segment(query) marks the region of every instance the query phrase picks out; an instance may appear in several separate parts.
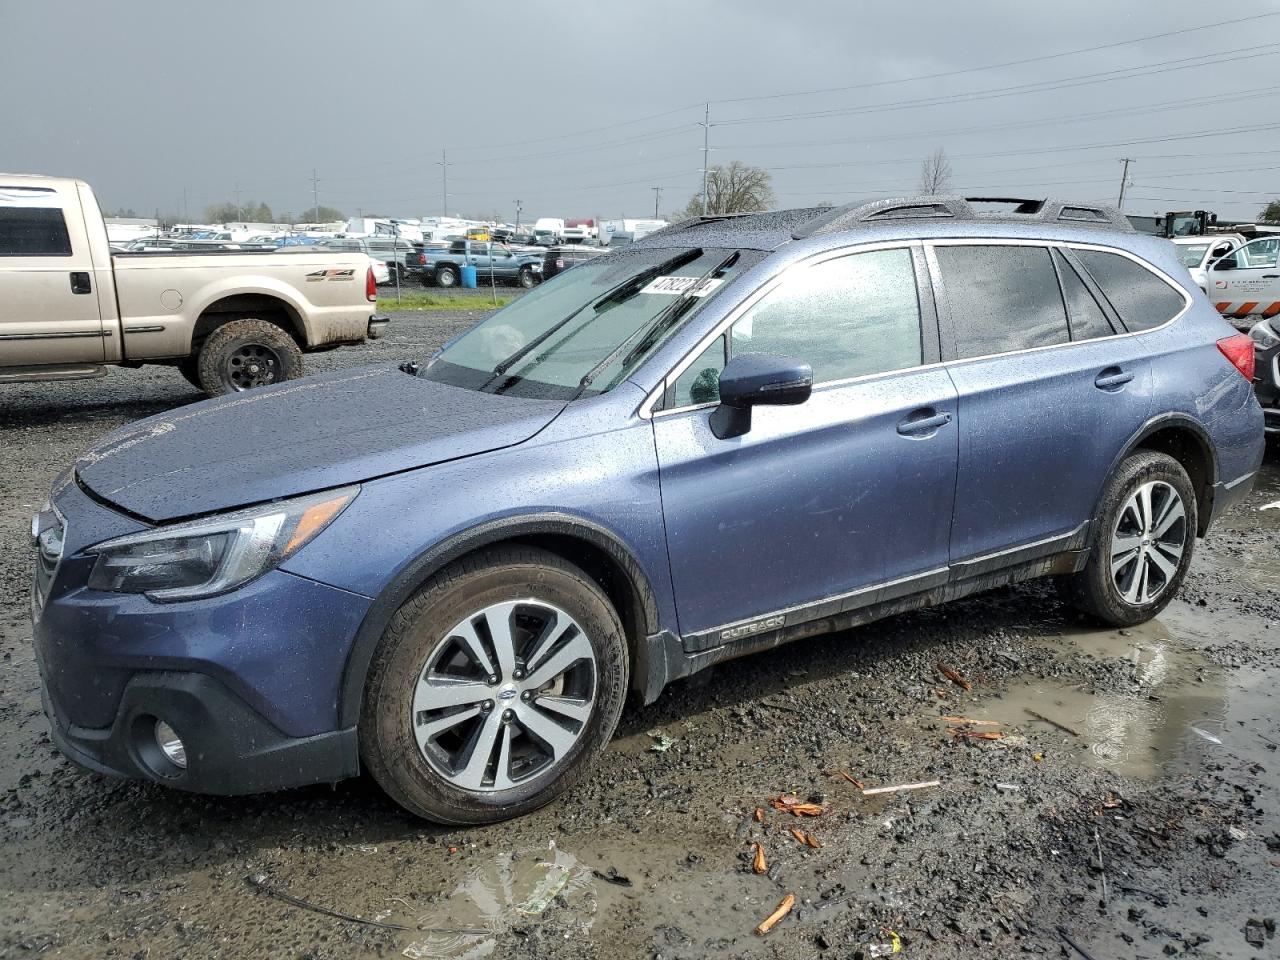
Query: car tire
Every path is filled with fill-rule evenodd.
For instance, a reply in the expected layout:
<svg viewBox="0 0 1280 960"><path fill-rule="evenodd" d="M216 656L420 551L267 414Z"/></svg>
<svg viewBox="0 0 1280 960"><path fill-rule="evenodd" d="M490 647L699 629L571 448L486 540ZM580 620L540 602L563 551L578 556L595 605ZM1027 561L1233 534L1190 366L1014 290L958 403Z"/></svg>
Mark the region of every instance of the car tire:
<svg viewBox="0 0 1280 960"><path fill-rule="evenodd" d="M517 279L517 285L526 290L531 289L535 286L536 282L533 270L529 267L524 267L519 272Z"/></svg>
<svg viewBox="0 0 1280 960"><path fill-rule="evenodd" d="M373 656L364 692L359 729L361 761L388 795L408 812L444 824L483 824L523 815L546 804L578 783L614 733L626 695L628 671L626 639L618 615L598 585L581 569L549 552L527 546L485 550L438 573L401 606L389 623ZM505 635L515 656L504 661L499 645ZM573 661L562 673L543 674L560 668L561 661ZM539 684L538 692L521 687L521 681ZM435 708L441 695L449 696L451 703ZM478 657L468 640L484 651Z"/></svg>
<svg viewBox="0 0 1280 960"><path fill-rule="evenodd" d="M1167 454L1143 450L1126 457L1105 487L1095 522L1093 544L1086 566L1079 572L1059 581L1066 600L1079 609L1113 626L1132 626L1155 618L1175 596L1190 564L1198 525L1198 504L1192 484L1184 467Z"/></svg>
<svg viewBox="0 0 1280 960"><path fill-rule="evenodd" d="M435 276L435 285L444 288L452 288L457 286L460 278L459 272L454 268L445 266L438 269Z"/></svg>
<svg viewBox="0 0 1280 960"><path fill-rule="evenodd" d="M205 340L198 353L198 384L211 397L298 378L303 372L303 358L301 350L288 332L275 324L259 319L246 318L229 322L215 329Z"/></svg>

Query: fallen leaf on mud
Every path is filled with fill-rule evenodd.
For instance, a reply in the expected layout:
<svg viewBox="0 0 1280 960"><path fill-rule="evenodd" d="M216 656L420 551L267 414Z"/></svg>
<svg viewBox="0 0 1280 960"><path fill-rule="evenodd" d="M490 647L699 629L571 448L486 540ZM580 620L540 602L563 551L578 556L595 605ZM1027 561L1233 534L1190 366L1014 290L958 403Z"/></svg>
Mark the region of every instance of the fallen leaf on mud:
<svg viewBox="0 0 1280 960"><path fill-rule="evenodd" d="M805 845L813 849L821 849L821 844L811 833L804 833L804 841Z"/></svg>
<svg viewBox="0 0 1280 960"><path fill-rule="evenodd" d="M757 823L763 823L765 818L765 810L761 807L756 807L754 811L754 818Z"/></svg>
<svg viewBox="0 0 1280 960"><path fill-rule="evenodd" d="M805 835L803 831L797 828L789 828L790 834L800 843L805 843L804 839Z"/></svg>
<svg viewBox="0 0 1280 960"><path fill-rule="evenodd" d="M954 739L972 739L993 741L1003 739L1005 735L1001 732L997 731L980 731L952 729L951 733Z"/></svg>
<svg viewBox="0 0 1280 960"><path fill-rule="evenodd" d="M774 808L798 816L820 816L825 812L825 808L818 804L804 801L794 795L784 794L769 801Z"/></svg>
<svg viewBox="0 0 1280 960"><path fill-rule="evenodd" d="M964 724L976 726L996 726L1000 725L1000 721L973 719L961 716L943 716L938 718L945 722L950 723Z"/></svg>
<svg viewBox="0 0 1280 960"><path fill-rule="evenodd" d="M864 789L864 784L847 772L840 771L840 775L849 782L859 789Z"/></svg>
<svg viewBox="0 0 1280 960"><path fill-rule="evenodd" d="M972 687L972 683L946 663L939 661L936 668L949 680L966 691L971 691Z"/></svg>
<svg viewBox="0 0 1280 960"><path fill-rule="evenodd" d="M1032 760L1036 762L1043 762L1045 755L1042 753L1036 753L1032 755Z"/></svg>
<svg viewBox="0 0 1280 960"><path fill-rule="evenodd" d="M768 869L762 845L758 842L753 842L754 853L753 862L753 871L758 875L762 875L766 873Z"/></svg>
<svg viewBox="0 0 1280 960"><path fill-rule="evenodd" d="M794 906L796 898L793 894L787 894L772 913L755 928L756 935L765 936L785 917L790 913Z"/></svg>

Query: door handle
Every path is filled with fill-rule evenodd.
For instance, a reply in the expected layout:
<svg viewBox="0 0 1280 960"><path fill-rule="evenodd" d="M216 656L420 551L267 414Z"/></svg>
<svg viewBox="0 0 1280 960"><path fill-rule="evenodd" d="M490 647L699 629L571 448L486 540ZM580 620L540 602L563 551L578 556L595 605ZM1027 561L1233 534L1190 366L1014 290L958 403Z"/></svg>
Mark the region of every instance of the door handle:
<svg viewBox="0 0 1280 960"><path fill-rule="evenodd" d="M90 275L88 272L76 271L70 272L70 283L72 294L91 294L91 287Z"/></svg>
<svg viewBox="0 0 1280 960"><path fill-rule="evenodd" d="M1110 367L1099 373L1094 382L1096 387L1105 391L1115 391L1133 380L1135 375L1132 371L1124 371L1117 367Z"/></svg>
<svg viewBox="0 0 1280 960"><path fill-rule="evenodd" d="M1263 274L1261 279L1280 279L1280 274Z"/></svg>
<svg viewBox="0 0 1280 960"><path fill-rule="evenodd" d="M897 432L904 436L916 436L933 433L950 422L952 418L950 413L938 413L932 408L922 408L914 411L901 421L897 427Z"/></svg>

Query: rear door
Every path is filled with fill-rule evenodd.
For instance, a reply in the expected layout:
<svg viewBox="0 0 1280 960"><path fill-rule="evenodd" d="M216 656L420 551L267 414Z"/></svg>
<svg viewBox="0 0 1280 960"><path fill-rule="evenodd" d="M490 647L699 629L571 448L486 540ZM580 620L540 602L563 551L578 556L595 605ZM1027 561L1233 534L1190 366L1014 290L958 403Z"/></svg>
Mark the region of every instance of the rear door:
<svg viewBox="0 0 1280 960"><path fill-rule="evenodd" d="M734 637L833 614L936 584L946 578L956 459L956 394L945 369L937 365L936 320L928 287L917 290L917 277L928 277L920 247L910 244L862 252L846 252L822 262L793 266L729 317L729 329L671 373L663 410L653 416L664 514L681 633L695 650L720 644ZM756 407L750 431L737 438L718 440L708 426L727 352L790 355L812 364L815 384L811 398L799 406Z"/></svg>
<svg viewBox="0 0 1280 960"><path fill-rule="evenodd" d="M1039 242L963 241L930 243L928 256L938 282L943 354L959 397L959 458L954 521L951 534L951 562L962 575L1074 546L1084 535L1103 481L1118 451L1147 418L1151 402L1151 371L1139 338L1119 336L1116 323L1095 294L1095 288L1058 252ZM990 556L1008 550L1004 559Z"/></svg>
<svg viewBox="0 0 1280 960"><path fill-rule="evenodd" d="M0 367L104 361L104 328L94 285L95 273L81 204L73 183L37 187L6 185L0 177Z"/></svg>
<svg viewBox="0 0 1280 960"><path fill-rule="evenodd" d="M1228 255L1217 260L1208 272L1208 296L1220 313L1228 317L1241 319L1258 315L1270 317L1280 314L1280 237L1267 237L1251 241Z"/></svg>

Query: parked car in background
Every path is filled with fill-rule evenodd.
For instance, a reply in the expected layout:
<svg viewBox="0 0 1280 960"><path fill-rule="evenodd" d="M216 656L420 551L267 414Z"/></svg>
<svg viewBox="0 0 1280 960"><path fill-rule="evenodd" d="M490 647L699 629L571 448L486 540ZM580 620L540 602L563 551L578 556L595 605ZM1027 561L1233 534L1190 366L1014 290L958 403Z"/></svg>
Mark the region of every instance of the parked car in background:
<svg viewBox="0 0 1280 960"><path fill-rule="evenodd" d="M371 236L359 237L335 238L324 242L324 248L330 250L359 251L387 265L389 270L399 270L401 283L405 283L412 279L421 280L423 265L421 255L425 247L420 243L414 243L402 238Z"/></svg>
<svg viewBox="0 0 1280 960"><path fill-rule="evenodd" d="M539 282L542 266L540 253L516 250L490 242L454 241L444 250L425 250L422 281L424 286L455 287L461 282L461 268L468 263L476 267L478 282L489 283L491 278L494 282L521 286L527 289Z"/></svg>
<svg viewBox="0 0 1280 960"><path fill-rule="evenodd" d="M734 657L1033 577L1056 576L1068 601L1105 623L1126 627L1156 617L1180 588L1198 538L1250 491L1263 455L1262 416L1250 385L1254 343L1231 328L1192 283L1166 240L1136 235L1118 210L1034 199L1004 206L949 197L926 197L690 221L575 269L506 306L423 362L340 371L255 394L250 431L242 402L225 397L146 419L108 434L54 481L49 504L34 517L34 645L53 742L86 768L204 793L239 793L338 780L367 770L405 809L455 826L527 813L572 788L611 739L629 690L648 704L672 681Z"/></svg>
<svg viewBox="0 0 1280 960"><path fill-rule="evenodd" d="M106 376L108 365L174 365L190 383L214 395L296 378L303 373L303 352L324 350L381 337L388 320L375 314L376 286L368 259L362 252L327 252L312 247L287 256L271 250L188 249L195 241L178 241L154 251L111 251L97 201L88 185L79 180L0 174L0 383L82 379Z"/></svg>
<svg viewBox="0 0 1280 960"><path fill-rule="evenodd" d="M546 280L577 265L594 259L609 252L609 248L604 248L582 244L573 244L569 245L558 245L547 250L542 256L542 279Z"/></svg>
<svg viewBox="0 0 1280 960"><path fill-rule="evenodd" d="M1244 237L1236 234L1219 235L1181 236L1170 239L1177 249L1179 259L1188 269L1197 285L1207 292L1206 268L1210 262L1230 252L1246 242Z"/></svg>

